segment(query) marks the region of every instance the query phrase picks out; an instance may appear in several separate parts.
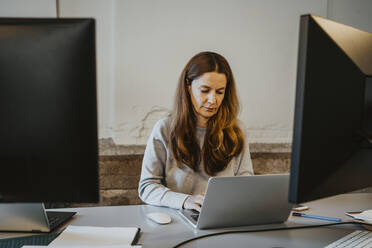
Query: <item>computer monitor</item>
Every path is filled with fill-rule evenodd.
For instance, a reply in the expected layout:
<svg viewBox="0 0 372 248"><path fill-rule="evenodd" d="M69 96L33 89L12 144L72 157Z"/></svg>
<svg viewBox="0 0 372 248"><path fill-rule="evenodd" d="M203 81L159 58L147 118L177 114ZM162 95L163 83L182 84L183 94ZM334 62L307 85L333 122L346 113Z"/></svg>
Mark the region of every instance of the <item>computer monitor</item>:
<svg viewBox="0 0 372 248"><path fill-rule="evenodd" d="M0 183L0 202L97 202L99 198L98 175L98 159L96 84L95 44L95 21L91 19L68 19L56 18L52 19L0 18Z"/></svg>
<svg viewBox="0 0 372 248"><path fill-rule="evenodd" d="M289 201L293 203L304 202L372 186L372 93L372 34L358 29L323 18L311 15L305 15L300 17L300 29L294 126L291 162Z"/></svg>

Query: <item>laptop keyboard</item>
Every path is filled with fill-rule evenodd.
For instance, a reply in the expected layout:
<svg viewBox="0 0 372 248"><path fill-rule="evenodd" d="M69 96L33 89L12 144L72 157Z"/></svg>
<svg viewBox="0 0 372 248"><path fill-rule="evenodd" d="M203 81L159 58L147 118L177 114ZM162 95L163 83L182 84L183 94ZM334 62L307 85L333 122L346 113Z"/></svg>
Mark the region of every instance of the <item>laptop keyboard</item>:
<svg viewBox="0 0 372 248"><path fill-rule="evenodd" d="M350 247L357 248L372 248L372 232L368 231L362 231L358 230L351 233L337 240L323 248L352 248Z"/></svg>
<svg viewBox="0 0 372 248"><path fill-rule="evenodd" d="M199 214L192 214L191 217L192 218L196 221L198 220Z"/></svg>
<svg viewBox="0 0 372 248"><path fill-rule="evenodd" d="M195 220L196 223L198 219L200 213L197 211L193 209L190 209L192 210L188 210L191 211L190 216L193 220Z"/></svg>
<svg viewBox="0 0 372 248"><path fill-rule="evenodd" d="M45 246L45 247L53 241L60 233L56 233L52 232L53 233L45 233L38 235L29 236L13 238L8 238L0 239L0 247L3 248L20 248L26 245L37 246Z"/></svg>
<svg viewBox="0 0 372 248"><path fill-rule="evenodd" d="M50 211L46 211L47 216L50 228L51 232L52 231L59 226L70 219L76 212L60 212Z"/></svg>

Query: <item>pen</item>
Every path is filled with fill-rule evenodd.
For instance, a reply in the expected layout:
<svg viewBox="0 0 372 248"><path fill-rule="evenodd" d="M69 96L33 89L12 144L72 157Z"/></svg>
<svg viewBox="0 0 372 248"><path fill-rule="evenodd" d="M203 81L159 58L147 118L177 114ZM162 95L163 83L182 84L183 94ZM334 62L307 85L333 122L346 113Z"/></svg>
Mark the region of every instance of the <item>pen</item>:
<svg viewBox="0 0 372 248"><path fill-rule="evenodd" d="M340 218L328 217L323 216L311 215L303 213L293 212L292 216L297 216L301 217L317 219L329 221L341 222L342 220Z"/></svg>

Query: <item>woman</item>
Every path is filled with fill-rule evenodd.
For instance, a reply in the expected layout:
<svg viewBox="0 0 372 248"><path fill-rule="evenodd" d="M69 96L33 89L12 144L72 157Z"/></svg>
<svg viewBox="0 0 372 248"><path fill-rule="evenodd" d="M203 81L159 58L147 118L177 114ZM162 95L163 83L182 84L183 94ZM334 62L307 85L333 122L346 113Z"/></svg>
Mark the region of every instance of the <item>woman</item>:
<svg viewBox="0 0 372 248"><path fill-rule="evenodd" d="M217 53L209 52L203 52L194 56L187 64L180 77L176 94L174 108L170 116L157 122L153 129L147 144L143 160L141 176L138 189L140 198L145 202L149 204L180 209L182 208L200 211L204 196L205 189L210 176L230 176L253 175L253 170L249 152L248 144L244 144L244 134L238 123L237 116L239 108L239 104L236 92L235 83L231 69L226 59Z"/></svg>

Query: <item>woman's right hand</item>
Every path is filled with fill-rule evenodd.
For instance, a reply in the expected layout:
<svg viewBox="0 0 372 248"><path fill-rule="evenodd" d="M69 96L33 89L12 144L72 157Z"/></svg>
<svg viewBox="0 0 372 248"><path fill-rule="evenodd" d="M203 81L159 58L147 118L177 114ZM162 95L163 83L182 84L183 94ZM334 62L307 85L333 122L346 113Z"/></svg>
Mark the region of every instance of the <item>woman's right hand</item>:
<svg viewBox="0 0 372 248"><path fill-rule="evenodd" d="M191 209L195 210L199 212L201 211L201 207L203 203L205 194L199 194L197 195L191 195L187 197L183 205L183 208L186 209Z"/></svg>

